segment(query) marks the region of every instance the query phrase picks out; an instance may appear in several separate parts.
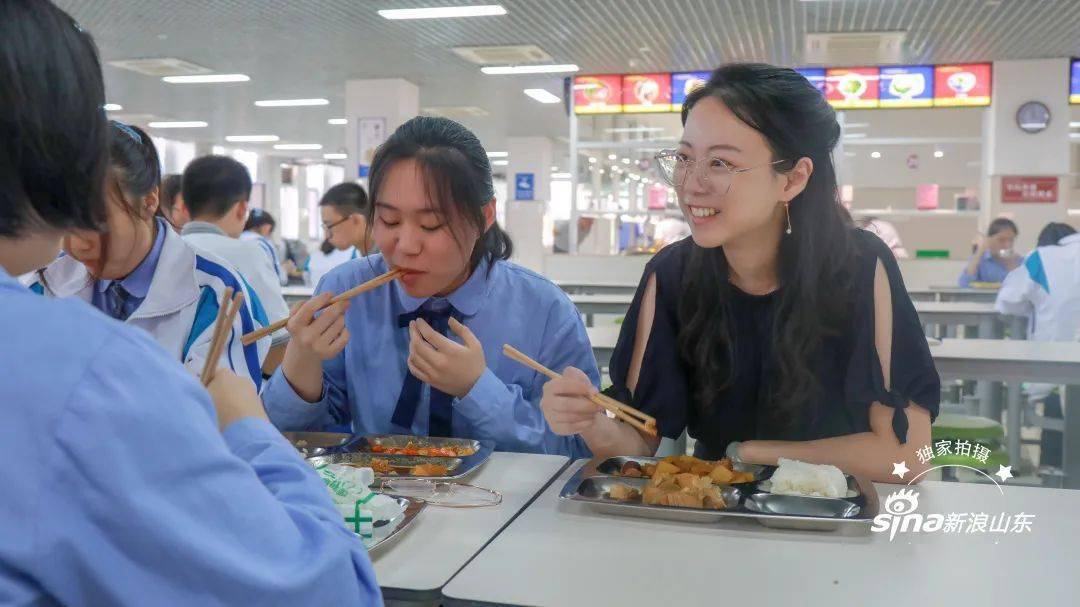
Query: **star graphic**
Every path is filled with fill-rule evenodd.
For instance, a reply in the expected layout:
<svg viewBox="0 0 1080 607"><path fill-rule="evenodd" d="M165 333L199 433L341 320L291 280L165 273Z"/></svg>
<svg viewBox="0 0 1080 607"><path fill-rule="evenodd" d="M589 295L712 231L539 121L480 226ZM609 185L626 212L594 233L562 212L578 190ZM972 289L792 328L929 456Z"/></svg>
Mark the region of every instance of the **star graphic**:
<svg viewBox="0 0 1080 607"><path fill-rule="evenodd" d="M999 471L993 474L994 476L998 476L1001 478L1001 482L1004 483L1007 478L1012 478L1013 476L1011 469L1011 466L1005 466L999 465Z"/></svg>
<svg viewBox="0 0 1080 607"><path fill-rule="evenodd" d="M898 463L893 463L893 470L892 474L898 476L903 479L906 474L910 471L906 465L906 461L902 461Z"/></svg>

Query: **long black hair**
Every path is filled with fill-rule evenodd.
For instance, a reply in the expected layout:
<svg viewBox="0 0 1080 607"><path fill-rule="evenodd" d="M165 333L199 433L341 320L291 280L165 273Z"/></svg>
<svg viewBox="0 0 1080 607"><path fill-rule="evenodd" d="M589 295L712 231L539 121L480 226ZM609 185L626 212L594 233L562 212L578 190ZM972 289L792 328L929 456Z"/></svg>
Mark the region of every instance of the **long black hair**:
<svg viewBox="0 0 1080 607"><path fill-rule="evenodd" d="M404 123L379 147L372 162L370 188L372 201L377 203L389 168L396 162L407 159L416 160L425 179L427 193L438 215L447 220L459 214L472 224L481 235L473 247L470 262L470 271L475 269L481 260L509 259L512 253L512 244L508 235L495 223L486 230L482 207L494 199L494 191L491 168L486 151L476 136L462 125L452 120L440 117L418 116ZM368 230L374 223L374 203L367 208Z"/></svg>
<svg viewBox="0 0 1080 607"><path fill-rule="evenodd" d="M102 190L106 165L106 128L104 88L98 54L92 38L68 15L46 0L5 0L0 3L0 205L0 237L15 237L35 228L100 230L105 224L106 210Z"/></svg>
<svg viewBox="0 0 1080 607"><path fill-rule="evenodd" d="M276 225L276 221L270 213L258 208L252 208L244 225L244 231L251 231L256 230L264 226L269 225L272 232Z"/></svg>
<svg viewBox="0 0 1080 607"><path fill-rule="evenodd" d="M840 332L846 314L850 314L851 288L855 254L850 217L839 201L836 176L831 154L841 133L833 110L816 88L794 70L763 64L729 64L714 70L706 84L689 94L682 109L683 125L696 104L709 96L720 101L742 121L762 134L771 148L773 160L785 160L771 169L779 173L791 171L800 158L810 158L814 168L803 192L790 202L791 234L782 235L779 252L779 291L772 337L779 369L779 385L767 386L768 415L778 424L792 423L822 389L813 370L824 339ZM706 249L695 245L689 250L679 311L681 329L678 338L681 355L690 369L695 402L699 408L708 408L718 393L730 385L735 367L733 338L729 332L731 287L728 264L722 247Z"/></svg>
<svg viewBox="0 0 1080 607"><path fill-rule="evenodd" d="M108 165L104 187L121 201L124 213L134 222L151 222L156 216L168 221L160 204L152 213L142 204L145 197L159 191L161 178L160 160L155 147L148 134L138 127L115 121L108 121ZM90 268L92 276L100 275L108 261L110 244L109 232L102 232L100 236L101 249L96 268ZM157 225L155 221L152 225L152 234L156 235Z"/></svg>

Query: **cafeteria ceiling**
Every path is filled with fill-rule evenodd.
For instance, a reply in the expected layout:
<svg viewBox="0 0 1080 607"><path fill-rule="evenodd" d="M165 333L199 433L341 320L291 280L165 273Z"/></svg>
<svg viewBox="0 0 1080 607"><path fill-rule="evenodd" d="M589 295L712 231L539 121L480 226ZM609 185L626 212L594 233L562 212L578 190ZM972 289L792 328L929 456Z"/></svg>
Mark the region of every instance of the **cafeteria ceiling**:
<svg viewBox="0 0 1080 607"><path fill-rule="evenodd" d="M173 85L152 77L109 66L104 67L109 101L124 106L120 119L205 120L209 128L156 132L172 138L221 144L229 134L277 134L283 142L321 142L325 152L343 148L345 128L326 124L328 118L344 116L344 82L349 79L402 77L420 86L420 107L478 107L488 113L481 117L452 116L474 129L491 149L503 148L507 136L567 137L568 126L561 104L541 105L522 94L525 88L544 88L562 96L561 75L490 76L449 50L456 46L538 45L557 63L577 63L584 74L705 69L732 60L757 60L789 65L807 64L804 48L807 33L906 32L899 59L905 62L942 63L1080 55L1080 0L308 0L54 0L95 36L104 61L172 56L210 68L215 73L248 73L250 83ZM432 20L388 21L377 15L377 9L500 3L509 13L503 16ZM330 106L295 108L255 108L255 99L326 97ZM244 144L248 149L269 150L269 144Z"/></svg>

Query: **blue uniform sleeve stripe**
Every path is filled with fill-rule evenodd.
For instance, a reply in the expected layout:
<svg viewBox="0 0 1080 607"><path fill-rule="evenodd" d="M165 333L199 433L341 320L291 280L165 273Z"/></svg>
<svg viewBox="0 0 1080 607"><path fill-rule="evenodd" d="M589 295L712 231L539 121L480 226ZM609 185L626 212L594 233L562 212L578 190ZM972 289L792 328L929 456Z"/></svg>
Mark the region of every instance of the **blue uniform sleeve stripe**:
<svg viewBox="0 0 1080 607"><path fill-rule="evenodd" d="M214 290L208 286L203 286L200 299L197 305L195 317L191 331L185 344L182 351L181 362L186 361L191 348L195 341L200 335L214 324L219 308L219 304Z"/></svg>
<svg viewBox="0 0 1080 607"><path fill-rule="evenodd" d="M1039 251L1037 250L1029 255L1025 262L1025 266L1032 281L1042 286L1048 294L1050 290L1048 280Z"/></svg>
<svg viewBox="0 0 1080 607"><path fill-rule="evenodd" d="M235 292L241 292L241 285L234 274L222 266L201 256L196 255L196 269L219 279L228 287L232 287ZM248 309L262 311L262 306L254 292L249 287L244 291L250 305L241 307L240 313L242 328L245 334L254 331L254 322ZM257 389L261 387L262 380L261 373L261 367L258 357L257 343L253 343L243 349L248 370ZM264 319L266 312L261 312Z"/></svg>
<svg viewBox="0 0 1080 607"><path fill-rule="evenodd" d="M39 295L44 295L44 286L39 282L35 282L29 286L29 290Z"/></svg>

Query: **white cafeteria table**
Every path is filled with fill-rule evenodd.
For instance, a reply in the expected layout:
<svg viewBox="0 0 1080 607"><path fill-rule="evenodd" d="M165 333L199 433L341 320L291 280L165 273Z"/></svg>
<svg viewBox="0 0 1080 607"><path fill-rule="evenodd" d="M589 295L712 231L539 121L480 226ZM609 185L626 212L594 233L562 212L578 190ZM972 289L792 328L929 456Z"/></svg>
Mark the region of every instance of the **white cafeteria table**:
<svg viewBox="0 0 1080 607"><path fill-rule="evenodd" d="M290 285L282 287L282 294L285 300L290 306L296 302L308 299L313 295L314 287L303 285Z"/></svg>
<svg viewBox="0 0 1080 607"><path fill-rule="evenodd" d="M612 294L623 295L628 294L632 295L638 287L637 283L611 281L607 282L598 281L594 282L568 281L561 281L555 280L555 284L569 294L592 294L603 295Z"/></svg>
<svg viewBox="0 0 1080 607"><path fill-rule="evenodd" d="M1006 424L1007 449L1012 462L1018 462L1020 451L1021 400L1020 383L1025 381L1066 385L1064 417L1064 449L1063 460L1064 486L1068 488L1080 488L1080 390L1075 384L1080 384L1080 342L1039 342L1019 340L977 339L944 339L941 344L929 346L937 369L942 379L968 379L1001 381L1008 382ZM1075 410L1070 417L1070 406Z"/></svg>
<svg viewBox="0 0 1080 607"><path fill-rule="evenodd" d="M937 286L926 288L909 288L908 293L914 301L962 302L983 303L994 303L999 289L984 289Z"/></svg>
<svg viewBox="0 0 1080 607"><path fill-rule="evenodd" d="M388 605L436 605L440 601L440 589L544 488L570 462L566 456L495 452L487 463L473 476L461 482L498 491L503 495L502 504L493 507L461 508L427 507L399 539L379 552L373 559L376 576Z"/></svg>
<svg viewBox="0 0 1080 607"><path fill-rule="evenodd" d="M797 531L766 528L751 520L735 520L714 524L694 524L606 515L580 504L559 501L558 493L582 462L570 466L541 496L443 589L446 605L519 605L563 607L689 605L805 605L827 607L854 605L1074 605L1080 592L1080 553L1075 548L1080 541L1079 494L1064 490L1004 486L1001 492L993 485L928 482L918 485L918 513L978 512L1035 515L1029 534L948 534L938 533L899 534L890 542L888 534ZM876 485L881 501L902 485Z"/></svg>

